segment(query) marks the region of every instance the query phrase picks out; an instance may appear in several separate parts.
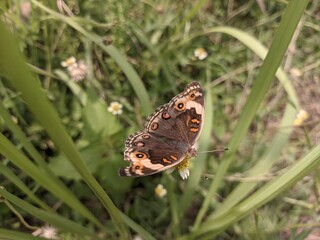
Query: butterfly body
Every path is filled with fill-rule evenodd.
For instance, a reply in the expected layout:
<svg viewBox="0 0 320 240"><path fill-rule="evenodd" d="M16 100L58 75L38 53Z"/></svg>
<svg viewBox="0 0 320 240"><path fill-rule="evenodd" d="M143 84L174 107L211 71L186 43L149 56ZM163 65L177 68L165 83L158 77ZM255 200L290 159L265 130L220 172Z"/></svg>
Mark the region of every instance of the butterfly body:
<svg viewBox="0 0 320 240"><path fill-rule="evenodd" d="M132 165L119 169L119 176L146 176L171 168L175 166L185 159L197 155L194 146L200 135L203 126L204 110L204 94L199 82L192 82L186 86L183 92L171 99L170 102L159 107L147 119L143 131L139 131L129 136L125 143L124 160L129 161Z"/></svg>

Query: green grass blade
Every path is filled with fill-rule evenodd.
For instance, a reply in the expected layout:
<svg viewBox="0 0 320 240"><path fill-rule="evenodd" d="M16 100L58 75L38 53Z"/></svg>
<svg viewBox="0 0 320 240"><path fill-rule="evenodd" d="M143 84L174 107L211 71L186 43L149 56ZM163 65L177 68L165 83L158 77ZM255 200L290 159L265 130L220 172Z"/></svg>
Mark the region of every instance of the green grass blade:
<svg viewBox="0 0 320 240"><path fill-rule="evenodd" d="M37 167L33 164L26 158L21 162L15 160L15 158L11 158L10 160L15 162L16 166L23 170L28 174L35 179L39 179L39 184L43 186L54 194L59 198L70 206L76 211L80 213L101 228L103 227L93 214L81 203L78 199L52 172L48 167L41 155L37 151L22 131L12 120L9 114L5 109L1 102L0 104L0 114L9 128L17 139L21 142L24 148L41 168ZM12 146L12 152L17 152L16 157L21 155L19 151ZM10 143L4 140L3 144L7 143L7 148L10 147ZM0 152L2 152L5 156L4 150L0 148ZM45 180L47 184L43 184L41 179ZM20 188L24 186L19 184ZM31 169L30 171L26 171L27 169ZM17 185L19 181L15 181ZM26 193L26 189L24 188ZM43 169L45 172L44 174Z"/></svg>
<svg viewBox="0 0 320 240"><path fill-rule="evenodd" d="M9 180L19 188L20 188L22 192L26 194L33 202L37 204L43 209L49 211L53 211L46 203L42 201L31 191L29 189L20 179L20 178L15 175L7 166L3 165L3 163L0 163L0 173L2 174Z"/></svg>
<svg viewBox="0 0 320 240"><path fill-rule="evenodd" d="M135 222L122 212L120 213L124 222L132 229L142 237L142 239L152 240L156 240L155 238L142 227Z"/></svg>
<svg viewBox="0 0 320 240"><path fill-rule="evenodd" d="M0 195L7 200L37 218L45 222L49 223L58 228L67 231L79 234L80 235L93 235L93 232L82 226L74 222L69 220L62 217L57 214L48 212L41 209L37 208L15 196L7 191L2 187L0 187Z"/></svg>
<svg viewBox="0 0 320 240"><path fill-rule="evenodd" d="M179 217L179 209L178 205L177 196L175 193L175 181L171 181L173 180L169 177L171 176L165 176L165 181L168 191L168 198L170 206L171 218L171 222L170 227L173 234L174 238L177 238L181 233L181 229L180 227L181 225Z"/></svg>
<svg viewBox="0 0 320 240"><path fill-rule="evenodd" d="M196 240L200 235L210 233L211 238L230 226L235 222L241 219L246 216L254 210L271 200L294 185L298 181L316 169L320 164L320 145L315 146L309 153L300 159L294 165L289 168L287 172L268 183L237 206L233 208L226 214L213 220L209 220L202 224L198 230L194 232L193 236Z"/></svg>
<svg viewBox="0 0 320 240"><path fill-rule="evenodd" d="M64 189L66 186L61 187L61 185L57 183L57 181L52 180L47 173L43 171L32 162L24 155L18 150L16 148L12 143L7 140L4 135L0 133L0 153L7 158L14 164L21 169L28 175L32 178L40 185L51 192L57 197L66 202L69 206L78 211L96 224L100 227L103 228L103 227L93 215L87 210L85 208L79 201L75 196L69 194L61 198L61 194L65 193Z"/></svg>
<svg viewBox="0 0 320 240"><path fill-rule="evenodd" d="M182 20L178 26L177 25L176 31L177 33L181 31L185 26L186 23L190 21L191 21L191 19L195 17L195 16L199 11L208 1L209 0L198 0L200 1L195 1L195 5L194 6Z"/></svg>
<svg viewBox="0 0 320 240"><path fill-rule="evenodd" d="M233 28L229 27L217 27L210 29L206 30L206 34L217 32L224 33L229 35L237 39L256 54L256 55L262 59L263 59L267 56L268 50L265 46L254 37L247 33L238 29ZM299 104L296 92L291 82L288 77L284 71L280 66L276 72L276 74L277 78L282 85L288 95L289 98L292 103L298 108Z"/></svg>
<svg viewBox="0 0 320 240"><path fill-rule="evenodd" d="M289 3L281 21L273 42L269 51L254 83L252 90L248 98L247 102L242 111L240 117L229 144L230 150L226 153L222 159L215 178L210 188L202 207L206 212L209 206L210 201L218 189L229 166L234 159L234 155L241 141L245 135L263 99L272 83L275 74L281 62L292 37L296 27L303 13L308 1L291 0ZM201 213L196 222L195 229L198 227L205 213Z"/></svg>
<svg viewBox="0 0 320 240"><path fill-rule="evenodd" d="M0 228L0 239L11 240L44 240L47 238L37 237L30 234L18 232L17 231L9 230L2 228Z"/></svg>
<svg viewBox="0 0 320 240"><path fill-rule="evenodd" d="M45 187L50 191L57 195L58 195L60 188L54 184L50 183L50 179L48 177L47 179L47 174L43 173L41 170L24 155L18 150L16 148L12 143L8 141L6 137L1 133L0 134L0 153L7 158L15 165L20 168L24 170L25 173L31 177L37 182Z"/></svg>
<svg viewBox="0 0 320 240"><path fill-rule="evenodd" d="M171 86L173 91L177 91L177 86L175 80L175 79L170 72L168 64L167 59L162 56L161 52L161 48L155 44L151 43L147 36L146 37L145 33L139 30L139 26L133 25L132 30L137 38L138 38L139 42L145 45L152 54L157 58L163 72L163 77L169 82Z"/></svg>
<svg viewBox="0 0 320 240"><path fill-rule="evenodd" d="M120 67L123 71L127 77L136 94L139 99L145 115L149 115L153 110L149 96L147 91L141 79L132 66L128 63L124 57L119 51L118 49L113 46L105 46L101 43L102 39L99 37L97 38L92 38L92 40L95 39L95 41L103 50L107 52Z"/></svg>
<svg viewBox="0 0 320 240"><path fill-rule="evenodd" d="M67 74L60 70L56 70L55 72L56 76L58 76L60 80L64 82L73 93L79 100L82 106L85 106L87 102L87 99L88 97L86 93L79 85L72 81L70 79L67 75Z"/></svg>
<svg viewBox="0 0 320 240"><path fill-rule="evenodd" d="M258 176L267 172L279 158L282 151L288 141L289 137L293 130L293 127L287 127L292 125L297 113L296 109L289 103L288 103L281 123L279 127L279 130L276 135L271 142L270 149L266 150L266 154L262 157L256 165L248 171L248 176ZM247 196L259 182L240 183L234 191L230 194L228 196L214 213L207 218L213 219L221 216Z"/></svg>
<svg viewBox="0 0 320 240"><path fill-rule="evenodd" d="M0 103L0 116L1 116L8 127L12 132L17 139L21 142L24 148L32 157L41 168L47 172L51 174L53 173L51 171L45 163L41 156L34 147L19 127L13 122L12 118L5 108L1 102Z"/></svg>
<svg viewBox="0 0 320 240"><path fill-rule="evenodd" d="M76 18L67 17L60 14L48 8L39 2L34 0L31 0L31 2L49 14L56 19L60 21L64 22L75 29L82 34L88 39L97 44L102 49L111 56L111 57L119 66L127 77L141 103L145 114L150 114L153 108L150 101L148 93L139 76L131 65L127 61L124 56L120 53L118 49L111 45L107 46L103 45L103 38L99 36L92 32L85 30L81 25L76 22Z"/></svg>
<svg viewBox="0 0 320 240"><path fill-rule="evenodd" d="M21 54L18 49L14 39L2 22L0 22L0 31L1 35L0 44L0 61L1 59L0 69L11 82L14 87L21 93L21 96L35 116L49 134L55 143L65 154L82 176L88 185L100 200L108 211L116 226L120 234L125 238L127 235L127 229L123 223L118 210L114 205L112 201L89 171L87 167L84 163L76 147L62 125L57 113L48 100L45 94L32 74L25 63Z"/></svg>

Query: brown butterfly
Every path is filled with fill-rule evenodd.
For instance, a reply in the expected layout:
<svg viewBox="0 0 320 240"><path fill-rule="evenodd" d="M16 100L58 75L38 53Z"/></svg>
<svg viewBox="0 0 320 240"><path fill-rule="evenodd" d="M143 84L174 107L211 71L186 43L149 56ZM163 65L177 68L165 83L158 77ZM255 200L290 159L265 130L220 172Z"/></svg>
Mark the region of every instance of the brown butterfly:
<svg viewBox="0 0 320 240"><path fill-rule="evenodd" d="M196 155L196 151L194 147L199 137L203 127L204 119L204 93L202 88L198 82L192 82L185 87L184 91L179 94L170 100L170 102L157 108L156 111L147 118L144 129L129 136L125 143L124 160L129 161L130 166L119 169L119 176L145 176L157 173L170 168L174 167L185 159Z"/></svg>

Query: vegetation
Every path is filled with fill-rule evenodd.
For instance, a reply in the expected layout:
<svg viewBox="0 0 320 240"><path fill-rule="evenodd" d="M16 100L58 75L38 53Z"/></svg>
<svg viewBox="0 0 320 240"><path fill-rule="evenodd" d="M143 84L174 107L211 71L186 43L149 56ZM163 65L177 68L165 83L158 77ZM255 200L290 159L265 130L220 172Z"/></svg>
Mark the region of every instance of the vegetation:
<svg viewBox="0 0 320 240"><path fill-rule="evenodd" d="M304 0L278 1L131 1L100 0L91 1L12 1L1 1L0 42L0 128L0 239L41 239L49 232L52 239L271 239L309 239L319 233L319 178L317 170L320 163L319 126L320 41L319 36L320 2ZM193 80L200 82L206 91L205 125L199 143L198 157L191 160L190 177L183 181L177 172L170 175L163 173L141 178L126 178L118 176L118 169L129 164L123 160L124 142L129 135L141 129L146 118L158 106L167 102ZM229 151L208 152L228 147Z"/></svg>

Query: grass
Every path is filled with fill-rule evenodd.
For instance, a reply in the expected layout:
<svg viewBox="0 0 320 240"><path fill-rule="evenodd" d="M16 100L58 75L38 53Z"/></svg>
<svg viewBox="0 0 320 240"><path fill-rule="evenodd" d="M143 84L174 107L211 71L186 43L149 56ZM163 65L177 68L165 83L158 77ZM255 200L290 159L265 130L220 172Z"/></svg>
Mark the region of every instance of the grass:
<svg viewBox="0 0 320 240"><path fill-rule="evenodd" d="M20 2L7 2L0 4L3 14L0 24L0 67L1 97L0 110L1 120L0 151L2 158L0 169L0 194L2 202L0 206L0 237L8 239L41 239L30 235L35 230L49 224L58 230L60 239L132 239L139 236L145 239L260 239L269 238L296 239L316 235L319 188L319 179L315 172L319 164L320 150L317 142L318 114L316 85L319 81L319 54L317 21L320 4L315 1L295 0L288 2L274 2L252 1L242 4L233 1L210 3L206 1L169 3L165 1L132 3L128 1L72 1L60 11L53 2L47 3L30 0L31 14L19 7ZM199 156L193 160L190 178L183 182L176 173L171 175L161 174L140 178L122 178L117 175L118 168L127 164L122 160L124 142L128 135L142 128L145 118L159 105L168 101L192 80L200 81L206 92L206 121L199 143ZM70 56L75 56L80 66L81 58L85 63L85 79L79 82L72 80L72 73L59 64ZM108 106L113 100L123 104L123 114L115 116L108 111ZM192 52L201 46L210 54L203 61L197 60ZM153 189L161 183L168 192L162 199L156 196ZM297 123L297 113L304 108L309 114L308 120ZM213 154L205 151L229 147L227 152ZM104 37L109 38L110 42L104 43Z"/></svg>

